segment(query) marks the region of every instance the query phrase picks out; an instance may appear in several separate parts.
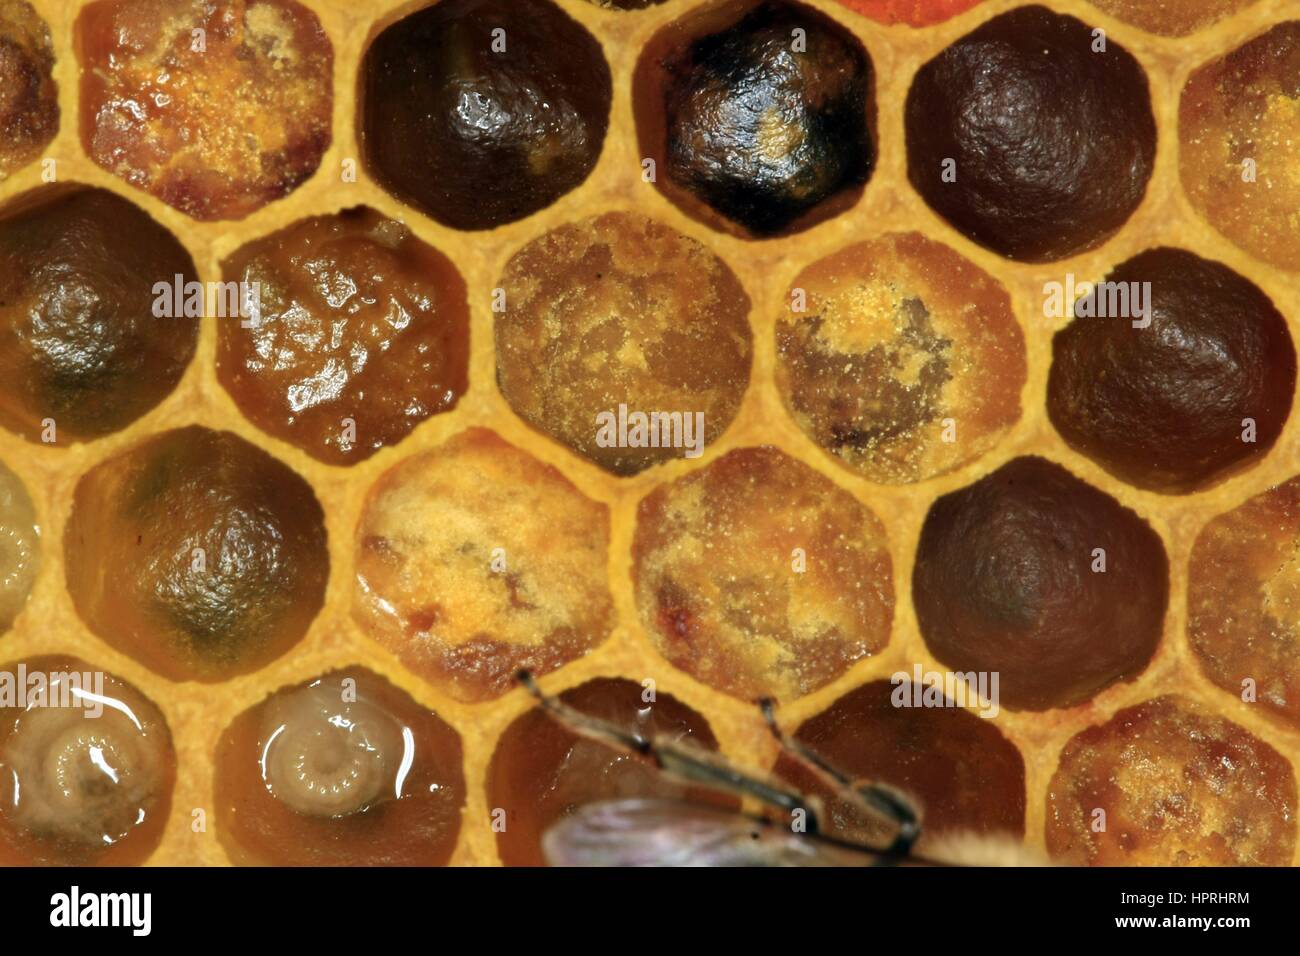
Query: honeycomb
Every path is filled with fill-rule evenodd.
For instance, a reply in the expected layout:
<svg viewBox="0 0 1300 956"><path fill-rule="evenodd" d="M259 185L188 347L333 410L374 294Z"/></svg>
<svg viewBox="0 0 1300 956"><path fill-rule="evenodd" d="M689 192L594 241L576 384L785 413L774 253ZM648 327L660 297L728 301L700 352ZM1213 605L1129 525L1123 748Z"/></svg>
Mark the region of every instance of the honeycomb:
<svg viewBox="0 0 1300 956"><path fill-rule="evenodd" d="M133 759L163 784L143 853L97 858L164 865L350 861L372 843L360 827L316 855L329 826L271 805L247 764L218 779L270 711L319 708L317 678L353 674L369 695L353 706L383 742L395 712L426 728L440 799L394 819L430 842L414 859L387 833L378 862L537 863L536 833L576 801L623 792L681 792L546 723L507 674L521 660L539 670L543 687L603 717L635 719L647 680L664 706L657 723L757 770L786 767L750 696L775 692L781 721L853 773L897 781L931 803L937 828L1007 829L1066 864L1295 864L1300 722L1300 518L1294 352L1245 344L1238 363L1270 365L1268 389L1230 382L1209 397L1264 394L1257 447L1196 463L1182 487L1126 479L1135 469L1061 436L1047 410L1055 337L1070 320L1044 312L1045 284L1101 278L1148 251L1172 246L1223 266L1278 310L1295 341L1300 260L1300 63L1297 0L1045 0L1124 50L1148 85L1156 139L1096 215L1025 208L985 233L965 222L973 207L932 209L909 176L909 129L927 116L908 96L922 67L1023 0L802 0L803 14L778 8L736 41L741 63L805 14L838 57L825 71L767 77L779 95L825 97L841 125L844 99L867 89L871 105L845 141L803 142L760 116L754 181L695 191L664 181L676 162L688 182L708 173L665 155L649 178L645 89L672 88L682 129L717 117L711 86L683 90L642 63L644 50L681 51L681 37L745 12L730 0L488 0L510 43L527 46L530 16L545 16L548 39L586 35L574 63L602 55L609 74L575 86L560 47L522 63L553 72L546 109L609 101L609 116L569 139L546 128L516 130L526 158L514 167L468 142L448 181L482 193L459 206L410 171L400 137L444 135L395 101L363 143L366 53L377 36L427 4L398 0L225 0L197 7L146 0L0 0L0 542L0 661L76 658L111 675L163 731ZM351 243L378 276L318 367L307 329L239 344L231 317L174 318L163 354L140 360L141 323L81 343L102 366L71 367L53 433L13 330L25 273L65 254L46 208L10 202L58 183L92 188L58 210L120 197L175 237L201 282L289 266L331 243ZM927 645L912 589L924 527L939 499L993 481L1008 523L1049 508L1009 482L1034 459L1064 511L1081 482L1095 513L1151 530L1168 565L1168 599L1153 642L1134 636L1107 661L1051 662L1060 695L1014 692L994 718L939 709L914 719L883 702L894 673L943 672L985 631L1022 631L1044 652L1088 653L1090 623L1051 607L1070 633L1056 643L1007 609L1053 597L1051 542L1033 538L978 576L920 575L961 626ZM167 592L178 611L155 647L135 616L125 488L172 482L148 527L173 551L200 537L222 556L222 507L315 541L322 521L329 563L293 568L294 607L262 606L283 571L276 556L234 555L210 593ZM577 426L596 409L616 407L620 388L639 402L710 409L700 456L608 453ZM1114 608L1093 593L1086 607L1123 628L1130 601L1151 619L1153 556ZM299 280L269 305L285 315L355 293ZM166 52L191 16L208 31L210 58ZM1155 308L1168 337L1201 335L1175 302ZM121 270L70 262L67 282L123 281ZM302 791L286 803L309 812L360 796ZM1125 129L1067 129L1070 142L1124 144ZM807 581L781 581L784 561L809 541ZM240 787L258 792L237 825L224 807ZM873 387L836 396L838 362ZM341 439L330 423L349 417L376 441ZM0 712L0 747L31 733ZM256 378L260 347L275 351L275 380ZM434 379L415 383L382 364L386 355ZM0 862L32 857L0 831ZM790 174L770 209L758 182ZM690 341L674 341L673 311L688 315ZM128 214L114 243L144 242ZM124 467L173 443L181 456ZM104 58L116 36L139 62ZM1169 446L1175 463L1217 451ZM555 331L570 310L582 338ZM820 326L791 304L805 292ZM232 626L254 651L221 643ZM262 855L237 837L261 829ZM106 4L139 26L115 29ZM293 503L304 481L320 506ZM986 523L976 542L1009 540ZM822 551L841 563L818 579ZM444 68L472 71L478 51ZM29 263L28 235L47 244Z"/></svg>

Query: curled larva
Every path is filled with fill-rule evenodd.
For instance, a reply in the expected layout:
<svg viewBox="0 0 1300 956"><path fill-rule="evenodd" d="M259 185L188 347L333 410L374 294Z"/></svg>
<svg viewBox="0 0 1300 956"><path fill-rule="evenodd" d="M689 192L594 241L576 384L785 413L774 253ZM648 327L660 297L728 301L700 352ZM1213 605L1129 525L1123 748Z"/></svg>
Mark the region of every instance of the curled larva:
<svg viewBox="0 0 1300 956"><path fill-rule="evenodd" d="M265 715L261 761L262 778L271 794L295 811L314 817L339 817L361 811L383 799L401 797L404 778L412 758L413 742L409 731L386 708L346 682L321 680L274 698Z"/></svg>
<svg viewBox="0 0 1300 956"><path fill-rule="evenodd" d="M355 665L279 690L233 718L217 744L213 784L217 835L236 865L277 866L439 866L447 864L456 846L465 799L461 744L457 732L426 707L379 675Z"/></svg>
<svg viewBox="0 0 1300 956"><path fill-rule="evenodd" d="M31 710L9 749L7 759L20 795L14 806L13 820L36 836L50 835L86 844L117 841L129 833L157 780L158 754L129 718L110 710L97 720L88 719L82 710L58 709Z"/></svg>
<svg viewBox="0 0 1300 956"><path fill-rule="evenodd" d="M24 696L0 710L0 777L6 782L0 804L0 861L49 863L136 862L153 849L169 803L174 764L170 734L159 710L131 686L80 661L60 658L38 658L4 668ZM48 689L38 694L34 679Z"/></svg>

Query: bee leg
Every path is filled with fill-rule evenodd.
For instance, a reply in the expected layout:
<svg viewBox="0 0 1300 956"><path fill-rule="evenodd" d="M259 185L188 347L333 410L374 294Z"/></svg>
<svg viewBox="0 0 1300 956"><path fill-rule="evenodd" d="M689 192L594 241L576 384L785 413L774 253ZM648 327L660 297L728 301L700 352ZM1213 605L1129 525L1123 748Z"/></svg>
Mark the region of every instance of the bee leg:
<svg viewBox="0 0 1300 956"><path fill-rule="evenodd" d="M774 703L771 699L765 698L758 702L767 726L785 753L814 775L821 783L842 799L871 815L882 818L896 827L895 839L885 852L891 856L905 857L919 837L921 828L920 815L908 797L891 786L871 781L853 781L803 743L785 733L776 720Z"/></svg>
<svg viewBox="0 0 1300 956"><path fill-rule="evenodd" d="M515 677L538 701L541 707L572 732L615 748L645 757L668 775L686 783L754 799L763 804L791 815L802 814L803 832L813 835L821 833L822 805L817 797L805 794L781 782L741 770L721 755L696 747L649 738L604 720L581 712L541 690L530 672L521 669Z"/></svg>
<svg viewBox="0 0 1300 956"><path fill-rule="evenodd" d="M898 827L893 843L886 851L890 855L906 856L920 836L921 828L920 815L912 801L902 792L886 784L873 781L861 780L853 783L852 788L878 813L892 820Z"/></svg>
<svg viewBox="0 0 1300 956"><path fill-rule="evenodd" d="M521 669L516 676L517 681L537 700L542 708L553 716L558 722L579 735L598 741L622 750L646 756L653 756L654 748L650 740L639 734L607 721L583 713L542 691L529 671Z"/></svg>

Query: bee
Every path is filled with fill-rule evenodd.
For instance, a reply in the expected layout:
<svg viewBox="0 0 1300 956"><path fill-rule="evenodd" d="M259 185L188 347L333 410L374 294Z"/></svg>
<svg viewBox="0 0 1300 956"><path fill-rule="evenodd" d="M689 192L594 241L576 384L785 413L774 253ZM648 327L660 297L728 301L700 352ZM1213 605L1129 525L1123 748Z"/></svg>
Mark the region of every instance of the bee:
<svg viewBox="0 0 1300 956"><path fill-rule="evenodd" d="M1046 866L1044 859L1012 838L960 832L930 839L924 856L913 851L921 834L921 813L915 802L904 792L881 782L851 779L780 728L772 700L759 700L760 713L781 749L849 805L884 824L891 837L878 846L825 833L821 800L774 778L740 769L720 755L680 741L665 742L581 712L542 691L529 671L519 671L516 680L530 692L549 715L576 734L645 759L676 781L749 799L801 825L783 826L768 816L673 799L632 797L588 803L548 829L543 837L543 854L549 865L562 867L729 866L766 866L853 867L903 865Z"/></svg>

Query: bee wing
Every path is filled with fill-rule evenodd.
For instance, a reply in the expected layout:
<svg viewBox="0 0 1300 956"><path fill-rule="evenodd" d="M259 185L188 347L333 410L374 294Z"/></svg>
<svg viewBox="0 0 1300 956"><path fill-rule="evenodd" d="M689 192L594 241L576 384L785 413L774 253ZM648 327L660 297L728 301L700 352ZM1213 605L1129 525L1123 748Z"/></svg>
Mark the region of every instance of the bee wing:
<svg viewBox="0 0 1300 956"><path fill-rule="evenodd" d="M867 866L877 858L867 850L859 851L800 834L744 814L688 802L654 798L629 798L587 804L549 829L543 837L543 851L549 865L566 867L737 866Z"/></svg>

